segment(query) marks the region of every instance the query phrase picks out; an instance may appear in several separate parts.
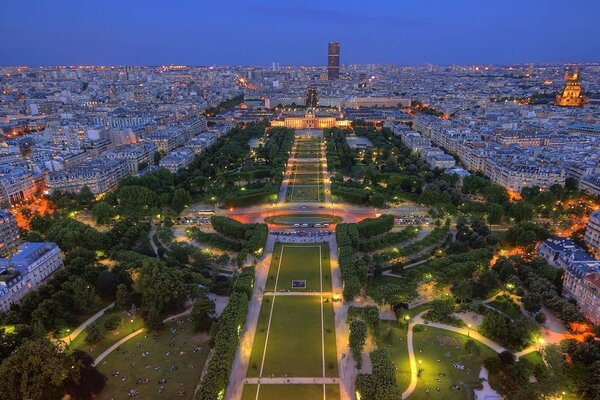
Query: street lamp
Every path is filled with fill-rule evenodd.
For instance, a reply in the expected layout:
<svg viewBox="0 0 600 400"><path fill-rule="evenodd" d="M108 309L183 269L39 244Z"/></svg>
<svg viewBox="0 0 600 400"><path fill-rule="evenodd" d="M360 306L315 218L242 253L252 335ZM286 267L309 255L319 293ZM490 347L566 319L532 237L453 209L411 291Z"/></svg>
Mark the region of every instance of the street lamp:
<svg viewBox="0 0 600 400"><path fill-rule="evenodd" d="M470 332L472 325L470 324L468 324L468 337L470 337Z"/></svg>
<svg viewBox="0 0 600 400"><path fill-rule="evenodd" d="M70 333L70 329L67 329L67 333L68 345L72 344L71 343Z"/></svg>
<svg viewBox="0 0 600 400"><path fill-rule="evenodd" d="M132 319L130 320L131 324L131 331L133 334L133 324L134 320Z"/></svg>
<svg viewBox="0 0 600 400"><path fill-rule="evenodd" d="M422 365L422 360L418 360L419 368L418 366L417 377L420 377L422 372L422 370L421 363Z"/></svg>

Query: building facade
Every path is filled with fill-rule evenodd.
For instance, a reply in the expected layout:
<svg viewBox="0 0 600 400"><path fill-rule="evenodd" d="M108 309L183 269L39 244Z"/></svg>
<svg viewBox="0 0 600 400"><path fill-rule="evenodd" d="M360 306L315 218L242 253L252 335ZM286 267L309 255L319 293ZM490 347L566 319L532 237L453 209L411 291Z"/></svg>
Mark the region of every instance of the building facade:
<svg viewBox="0 0 600 400"><path fill-rule="evenodd" d="M592 252L596 258L600 259L600 211L595 211L590 214L584 237L585 242L590 248Z"/></svg>
<svg viewBox="0 0 600 400"><path fill-rule="evenodd" d="M327 69L328 75L327 73L328 80L335 80L339 79L340 54L340 44L337 42L329 42L328 47L328 60Z"/></svg>
<svg viewBox="0 0 600 400"><path fill-rule="evenodd" d="M19 303L22 298L29 292L35 290L47 278L58 269L63 266L60 249L55 243L47 242L39 243L25 243L19 246L18 252L13 257L0 259L0 312L7 312L12 304Z"/></svg>
<svg viewBox="0 0 600 400"><path fill-rule="evenodd" d="M11 257L16 251L20 241L19 232L15 217L7 210L2 209L0 212L0 257Z"/></svg>

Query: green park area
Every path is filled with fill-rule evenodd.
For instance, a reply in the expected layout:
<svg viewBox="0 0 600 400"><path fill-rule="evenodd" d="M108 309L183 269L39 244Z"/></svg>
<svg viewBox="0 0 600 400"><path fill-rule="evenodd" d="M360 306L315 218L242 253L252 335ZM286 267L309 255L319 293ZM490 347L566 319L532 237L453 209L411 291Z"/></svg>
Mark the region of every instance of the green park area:
<svg viewBox="0 0 600 400"><path fill-rule="evenodd" d="M329 255L329 249L327 244L294 245L284 244L277 244L274 249L265 291L282 291L292 290L305 291L331 291L331 275ZM302 280L307 282L305 288L292 289L292 280Z"/></svg>
<svg viewBox="0 0 600 400"><path fill-rule="evenodd" d="M324 201L324 189L322 185L292 185L288 187L286 195L286 202L320 202Z"/></svg>
<svg viewBox="0 0 600 400"><path fill-rule="evenodd" d="M409 361L407 341L407 329L406 325L401 325L395 321L381 321L381 330L378 345L379 348L385 348L390 354L395 366L397 367L395 372L397 386L403 391L409 386L411 378L411 374Z"/></svg>
<svg viewBox="0 0 600 400"><path fill-rule="evenodd" d="M144 326L144 320L138 315L131 315L124 311L119 311L115 312L110 312L106 313L93 323L98 329L93 331L97 337L88 339L88 330L83 330L71 343L67 341L68 351L83 350L95 358L112 345L128 335Z"/></svg>
<svg viewBox="0 0 600 400"><path fill-rule="evenodd" d="M428 399L432 398L461 400L472 398L472 390L479 385L478 377L485 358L496 357L496 352L479 342L465 346L469 338L465 335L422 325L415 328L413 341L415 354L417 361L417 367L420 372L416 389L411 396L411 399Z"/></svg>
<svg viewBox="0 0 600 400"><path fill-rule="evenodd" d="M337 363L333 306L332 301L322 300L321 296L280 296L265 296L260 314L250 360L248 372L249 377L271 376L306 377L337 376Z"/></svg>
<svg viewBox="0 0 600 400"><path fill-rule="evenodd" d="M259 390L259 385L245 385L242 397L242 400L279 400L283 399L288 400L323 399L330 400L336 400L340 398L339 385L318 385L308 384L286 385L270 384L268 385L262 384ZM257 398L257 389L259 392Z"/></svg>
<svg viewBox="0 0 600 400"><path fill-rule="evenodd" d="M101 400L135 398L145 399L164 398L171 398L192 399L209 351L208 338L207 334L197 334L193 332L191 322L185 318L168 324L157 336L142 333L121 346L102 361L97 367L107 378L107 384L97 398Z"/></svg>
<svg viewBox="0 0 600 400"><path fill-rule="evenodd" d="M293 185L323 185L323 178L322 174L318 173L294 173L290 183Z"/></svg>

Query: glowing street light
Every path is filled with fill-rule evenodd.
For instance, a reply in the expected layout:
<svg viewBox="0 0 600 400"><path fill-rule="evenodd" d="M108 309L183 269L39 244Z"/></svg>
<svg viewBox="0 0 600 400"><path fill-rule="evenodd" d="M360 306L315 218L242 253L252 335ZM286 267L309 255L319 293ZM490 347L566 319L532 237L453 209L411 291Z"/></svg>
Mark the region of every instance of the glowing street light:
<svg viewBox="0 0 600 400"><path fill-rule="evenodd" d="M470 337L470 332L472 325L470 324L468 324L468 337Z"/></svg>

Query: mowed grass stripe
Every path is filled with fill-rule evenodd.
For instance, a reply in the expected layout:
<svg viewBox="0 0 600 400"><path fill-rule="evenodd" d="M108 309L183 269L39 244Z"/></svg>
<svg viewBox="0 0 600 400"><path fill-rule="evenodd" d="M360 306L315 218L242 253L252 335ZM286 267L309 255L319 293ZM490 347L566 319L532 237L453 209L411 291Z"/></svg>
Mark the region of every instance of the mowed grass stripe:
<svg viewBox="0 0 600 400"><path fill-rule="evenodd" d="M329 249L327 243L310 245L290 245L277 243L274 249L266 285L264 291L275 291L275 282L277 279L277 290L303 291L298 289L292 289L292 280L306 280L307 286L304 291L321 291L320 266L320 261L322 264L322 290L328 292L332 290L330 262L329 257ZM323 251L318 251L320 246Z"/></svg>
<svg viewBox="0 0 600 400"><path fill-rule="evenodd" d="M262 376L289 377L322 377L323 371L321 312L321 296L276 296L276 302L273 308L266 350L265 345L271 304L274 296L265 296L258 323L248 370L248 377L258 377L263 354L265 355ZM325 369L327 377L336 377L338 373L337 368L335 345L335 335L332 303L323 303L323 319L325 327ZM261 391L267 385L261 385Z"/></svg>
<svg viewBox="0 0 600 400"><path fill-rule="evenodd" d="M321 385L303 384L292 384L288 385L282 384L272 384L266 385L264 384L260 386L260 392L258 400L311 400L323 398L323 390ZM339 385L325 384L326 400L340 400L340 394ZM244 385L242 400L254 400L256 397L256 393L258 385L253 384L251 385Z"/></svg>

